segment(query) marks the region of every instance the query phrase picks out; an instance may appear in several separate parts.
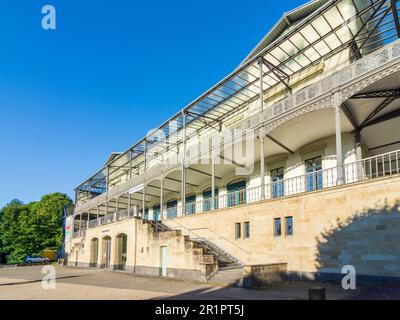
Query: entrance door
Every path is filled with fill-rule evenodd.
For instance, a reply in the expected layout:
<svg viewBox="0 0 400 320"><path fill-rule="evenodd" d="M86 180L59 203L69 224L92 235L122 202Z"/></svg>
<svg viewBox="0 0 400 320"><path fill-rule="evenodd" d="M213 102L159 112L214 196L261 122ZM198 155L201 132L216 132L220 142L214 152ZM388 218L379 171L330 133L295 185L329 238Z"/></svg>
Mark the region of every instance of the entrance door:
<svg viewBox="0 0 400 320"><path fill-rule="evenodd" d="M275 169L270 172L271 179L272 183L272 198L282 197L284 194L284 180L283 182L284 176L284 169L282 166L281 168Z"/></svg>
<svg viewBox="0 0 400 320"><path fill-rule="evenodd" d="M306 171L306 191L312 191L322 189L323 185L322 168L322 157L320 156L305 161Z"/></svg>
<svg viewBox="0 0 400 320"><path fill-rule="evenodd" d="M167 277L167 266L168 254L168 250L167 246L163 246L161 247L160 248L160 252L161 276Z"/></svg>
<svg viewBox="0 0 400 320"><path fill-rule="evenodd" d="M107 239L106 241L105 239L105 269L110 269L111 251L111 239Z"/></svg>

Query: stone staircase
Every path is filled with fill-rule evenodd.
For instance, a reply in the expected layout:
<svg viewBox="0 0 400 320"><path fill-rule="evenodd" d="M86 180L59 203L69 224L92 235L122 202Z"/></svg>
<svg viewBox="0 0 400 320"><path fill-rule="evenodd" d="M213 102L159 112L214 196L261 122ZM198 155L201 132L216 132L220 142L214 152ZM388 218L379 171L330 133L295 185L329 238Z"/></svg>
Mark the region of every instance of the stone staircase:
<svg viewBox="0 0 400 320"><path fill-rule="evenodd" d="M194 236L185 235L184 237L186 244L192 248L193 255L197 256L202 266L202 273L204 277L204 281L211 284L229 286L241 286L243 281L243 267L241 262L230 254L219 247L214 243L205 238ZM157 221L142 219L143 223L149 224L155 233L158 232L168 232L175 231L180 237L183 231L179 230L173 229L161 222Z"/></svg>

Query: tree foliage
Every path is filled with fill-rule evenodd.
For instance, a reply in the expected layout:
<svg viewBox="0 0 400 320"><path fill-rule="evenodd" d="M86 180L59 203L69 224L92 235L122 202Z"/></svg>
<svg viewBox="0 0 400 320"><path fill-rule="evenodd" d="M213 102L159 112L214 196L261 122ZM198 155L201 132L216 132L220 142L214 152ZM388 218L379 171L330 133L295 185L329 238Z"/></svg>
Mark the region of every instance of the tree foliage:
<svg viewBox="0 0 400 320"><path fill-rule="evenodd" d="M0 210L0 251L10 255L11 257L10 262L21 262L26 255L39 253L42 249L59 249L62 243L62 211L63 207L72 203L71 199L67 195L59 193L52 193L42 197L40 201L27 204L23 204L21 201L17 200L12 201Z"/></svg>

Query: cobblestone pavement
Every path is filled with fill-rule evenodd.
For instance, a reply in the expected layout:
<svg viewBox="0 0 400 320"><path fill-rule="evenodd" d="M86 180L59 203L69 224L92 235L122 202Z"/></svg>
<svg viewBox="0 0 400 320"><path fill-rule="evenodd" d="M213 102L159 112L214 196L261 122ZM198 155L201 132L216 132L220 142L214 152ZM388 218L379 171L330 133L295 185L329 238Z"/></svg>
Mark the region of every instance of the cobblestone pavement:
<svg viewBox="0 0 400 320"><path fill-rule="evenodd" d="M309 282L291 283L274 287L264 290L250 290L239 288L230 288L215 287L199 283L146 277L140 277L120 272L107 272L102 270L66 268L55 265L56 274L56 290L46 290L42 288L42 266L35 266L12 268L0 268L0 299L68 299L108 299L117 300L122 299L126 300L147 299L181 299L190 300L194 299L205 300L240 300L244 299L265 300L308 299L308 288L316 285ZM328 284L323 284L327 291L327 299L400 299L400 289L390 289L368 288L350 292L342 290L339 286Z"/></svg>

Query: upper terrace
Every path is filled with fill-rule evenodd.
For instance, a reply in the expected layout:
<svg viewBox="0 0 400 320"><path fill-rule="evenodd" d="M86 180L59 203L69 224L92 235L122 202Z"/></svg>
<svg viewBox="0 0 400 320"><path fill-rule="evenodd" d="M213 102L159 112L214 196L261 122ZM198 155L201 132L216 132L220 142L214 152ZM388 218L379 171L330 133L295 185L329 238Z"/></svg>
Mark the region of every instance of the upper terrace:
<svg viewBox="0 0 400 320"><path fill-rule="evenodd" d="M228 129L242 129L241 133L265 128L262 133L266 138L266 148L271 156L288 149L282 140L267 135L273 130L297 116L313 110L339 106L346 118L345 130L350 131L377 120L378 114L383 108L380 99L385 94L389 104L395 99L395 89L382 82L381 95L375 96L374 104L363 109L370 118L356 123L354 114L359 115L357 110L366 102L356 95L375 81L395 73L399 64L400 44L394 40L400 35L396 1L342 1L314 1L286 15L257 47L249 57L231 74L161 126L157 130L140 141L131 148L108 163L105 167L76 189L77 213L86 211L110 198L161 175L165 176L174 169L182 167L183 171L199 158L198 152L194 158L187 152L199 136L204 140ZM178 180L181 188L174 191L185 194L186 176L181 175L169 178ZM166 159L175 157L179 160L165 165ZM234 167L244 165L229 158ZM326 115L320 121L329 121L330 115ZM389 90L393 95L388 98ZM353 128L346 128L349 123ZM210 150L203 151L209 155Z"/></svg>

